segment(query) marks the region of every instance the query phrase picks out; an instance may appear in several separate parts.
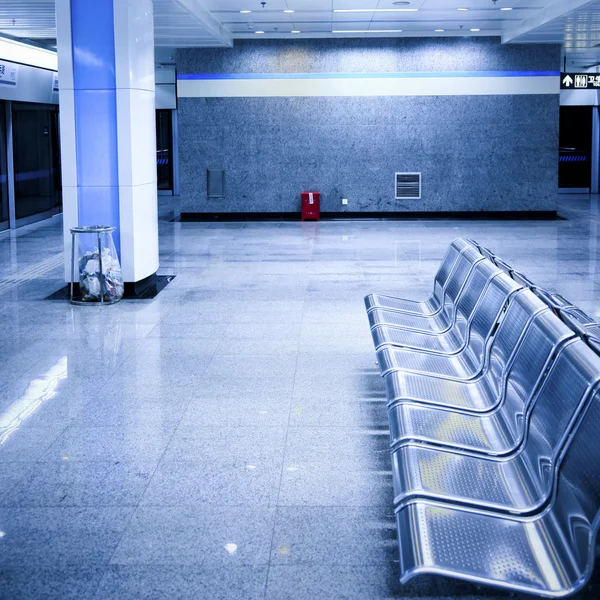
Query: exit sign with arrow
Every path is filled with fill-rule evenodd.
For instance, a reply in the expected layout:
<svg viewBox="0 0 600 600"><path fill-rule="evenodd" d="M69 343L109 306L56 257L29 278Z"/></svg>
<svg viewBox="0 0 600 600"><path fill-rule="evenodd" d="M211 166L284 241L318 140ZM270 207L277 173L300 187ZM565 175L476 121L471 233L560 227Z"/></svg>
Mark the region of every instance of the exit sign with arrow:
<svg viewBox="0 0 600 600"><path fill-rule="evenodd" d="M600 74L582 73L561 73L561 89L600 89Z"/></svg>

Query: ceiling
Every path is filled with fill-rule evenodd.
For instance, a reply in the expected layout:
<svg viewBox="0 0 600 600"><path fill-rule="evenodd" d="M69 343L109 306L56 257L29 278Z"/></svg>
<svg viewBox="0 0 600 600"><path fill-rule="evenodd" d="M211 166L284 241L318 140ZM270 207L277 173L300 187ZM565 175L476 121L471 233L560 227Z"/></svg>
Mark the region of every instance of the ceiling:
<svg viewBox="0 0 600 600"><path fill-rule="evenodd" d="M266 37L279 37L286 34L315 37L358 36L370 35L377 36L399 35L403 36L500 35L508 28L533 15L550 2L550 0L490 0L411 0L399 5L392 0L267 0L265 7L261 7L261 0L205 0L213 15L229 29L235 38L246 38L256 36L255 31L264 31ZM363 10L365 12L335 12ZM358 33L331 33L349 31ZM289 34L299 30L301 34ZM240 13L249 9L251 13ZM476 28L481 31L469 31Z"/></svg>
<svg viewBox="0 0 600 600"><path fill-rule="evenodd" d="M160 47L193 47L232 46L232 36L205 7L202 0L153 0L155 25L155 44ZM55 43L56 34L55 11L55 0L0 0L0 34L51 44Z"/></svg>
<svg viewBox="0 0 600 600"><path fill-rule="evenodd" d="M231 46L235 39L280 38L369 37L501 36L506 43L562 43L567 51L581 55L583 60L600 57L600 50L594 47L600 43L600 0L483 0L325 0L266 0L264 8L260 0L154 0L155 38L157 47L192 47ZM0 34L51 43L55 37L54 0L0 0Z"/></svg>

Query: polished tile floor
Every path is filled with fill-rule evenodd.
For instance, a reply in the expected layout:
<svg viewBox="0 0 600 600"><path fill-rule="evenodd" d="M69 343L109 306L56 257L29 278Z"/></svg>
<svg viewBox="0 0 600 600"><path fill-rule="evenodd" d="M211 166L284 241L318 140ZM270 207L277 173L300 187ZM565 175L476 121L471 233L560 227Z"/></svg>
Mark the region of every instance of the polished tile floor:
<svg viewBox="0 0 600 600"><path fill-rule="evenodd" d="M161 271L177 278L153 301L125 301L110 307L73 307L62 301L43 299L63 286L60 217L0 238L0 598L70 598L343 599L508 597L502 592L437 578L420 579L404 587L399 584L384 392L376 367L362 299L373 290L411 297L427 297L438 264L448 243L457 236L475 237L542 285L557 290L593 315L600 315L600 214L597 197L562 198L561 221L347 221L312 223L172 223L166 209L160 227ZM599 578L578 597L599 598Z"/></svg>

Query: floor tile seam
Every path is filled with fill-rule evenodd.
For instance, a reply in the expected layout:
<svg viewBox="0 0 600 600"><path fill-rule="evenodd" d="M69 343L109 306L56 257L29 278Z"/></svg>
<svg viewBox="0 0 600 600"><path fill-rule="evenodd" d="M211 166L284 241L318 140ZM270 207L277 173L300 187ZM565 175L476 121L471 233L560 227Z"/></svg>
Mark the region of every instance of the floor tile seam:
<svg viewBox="0 0 600 600"><path fill-rule="evenodd" d="M186 407L173 430L152 472L152 473L142 491L136 504L134 505L129 518L124 526L117 542L108 560L108 565L110 565L127 531L140 507L140 505L157 471L163 460L168 448L170 445L179 427L191 400L189 400Z"/></svg>
<svg viewBox="0 0 600 600"><path fill-rule="evenodd" d="M5 490L0 498L0 508L7 508L5 503L9 498L14 491L18 488L33 471L35 462L30 464L30 468L14 482L12 486ZM20 464L19 462L15 464Z"/></svg>
<svg viewBox="0 0 600 600"><path fill-rule="evenodd" d="M241 510L272 509L276 515L279 509L305 509L319 511L325 509L345 510L352 509L381 509L390 510L389 514L383 516L387 516L391 520L395 520L395 515L393 512L393 504L390 498L390 502L381 503L359 504L354 503L338 504L327 503L323 504L291 503L282 504L264 503L224 504L221 502L209 502L201 501L182 503L146 503L138 506L141 509L197 509L209 507L228 510L233 509ZM64 508L79 508L84 509L107 508L119 508L119 506L109 505L96 505L92 506L84 505L71 505ZM1 507L8 509L19 510L21 509L26 510L52 508L62 508L55 506L29 506L27 507ZM120 505L124 508L133 508L133 505Z"/></svg>
<svg viewBox="0 0 600 600"><path fill-rule="evenodd" d="M299 351L297 350L294 373L294 380L290 397L290 404L288 414L288 421L286 429L286 434L284 442L279 482L276 500L273 506L274 510L274 517L272 534L268 554L269 559L267 563L265 582L263 590L263 598L267 595L270 572L272 562L271 559L275 540L276 528L276 516L280 498L285 466L286 462L287 446L291 420L291 415L293 408L293 399L296 381L298 366ZM304 318L304 313L306 305L306 297L308 293L308 284L305 290L302 307L302 317L300 323L302 323ZM298 327L298 348L300 345L301 333L302 327ZM311 261L312 259L312 249L311 251Z"/></svg>
<svg viewBox="0 0 600 600"><path fill-rule="evenodd" d="M364 567L389 567L391 562L388 556L384 556L380 561L372 560L365 561L359 560L355 560L351 562L333 562L326 560L314 559L310 560L304 559L297 560L293 562L279 562L272 560L269 561L269 566L278 567L314 567L321 566L326 568L337 567L359 568ZM398 542L394 539L394 546L396 546Z"/></svg>
<svg viewBox="0 0 600 600"><path fill-rule="evenodd" d="M0 504L0 510L33 510L56 509L110 509L116 509L120 508L127 509L135 509L137 505L136 503L105 504L90 504L86 503L66 504L55 504L51 503L35 504L21 504L15 505L6 503L6 501L2 501Z"/></svg>
<svg viewBox="0 0 600 600"><path fill-rule="evenodd" d="M148 489L165 457L168 449L182 422L192 400L190 397L181 413L177 423L174 427L164 448L141 494L131 513L130 517L123 529L118 541L108 561L110 565L123 539L126 532L139 509L142 501ZM210 364L214 356L214 352L209 363Z"/></svg>
<svg viewBox="0 0 600 600"><path fill-rule="evenodd" d="M315 559L309 560L305 559L292 562L278 562L270 558L262 560L247 560L239 561L234 565L228 564L226 560L222 561L208 559L204 560L195 560L183 562L174 560L172 562L164 561L156 562L152 561L112 562L106 564L95 562L65 563L67 567L82 565L83 567L96 566L110 570L110 568L137 568L142 567L165 568L182 567L210 571L217 569L246 568L250 567L266 569L268 579L269 567L288 567L292 568L321 566L326 567L353 567L357 568L364 567L380 568L385 565L389 566L390 562L387 557L378 561L376 560L345 562L332 562ZM0 569L27 569L32 568L25 565L10 565L4 566L0 565Z"/></svg>
<svg viewBox="0 0 600 600"><path fill-rule="evenodd" d="M41 453L32 461L28 461L31 463L45 462L44 457L49 454L50 450L54 445L67 431L71 427L71 423L57 429L61 430L57 434ZM19 461L5 461L8 462L21 462Z"/></svg>
<svg viewBox="0 0 600 600"><path fill-rule="evenodd" d="M222 333L219 337L220 337L219 341L216 346L210 361L209 362L209 366L215 356L226 356L218 353L223 344L225 343L226 339ZM207 369L208 371L208 366Z"/></svg>
<svg viewBox="0 0 600 600"><path fill-rule="evenodd" d="M285 438L283 442L283 449L277 496L273 505L275 516L280 497L284 474L287 444L289 434L291 414L293 407L293 396L298 365L298 353L296 353L296 358L294 374L294 383L292 387L292 391L290 397L290 405L288 413L288 420ZM270 559L273 549L275 538L275 519L274 519L271 539L269 547L269 560L267 566L267 572L265 581L264 594L266 596L271 563Z"/></svg>

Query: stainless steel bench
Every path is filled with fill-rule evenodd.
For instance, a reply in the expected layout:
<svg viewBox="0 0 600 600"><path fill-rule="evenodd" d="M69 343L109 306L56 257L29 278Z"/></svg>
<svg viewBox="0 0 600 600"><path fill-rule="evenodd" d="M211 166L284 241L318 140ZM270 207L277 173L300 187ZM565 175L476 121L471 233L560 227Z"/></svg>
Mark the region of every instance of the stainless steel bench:
<svg viewBox="0 0 600 600"><path fill-rule="evenodd" d="M431 316L412 314L395 310L391 311L380 307L369 310L368 315L371 328L381 325L399 326L416 331L438 334L450 329L453 324L457 301L466 285L469 275L477 263L486 260L472 247L467 247L459 256L452 274L449 278L445 292L443 306L439 312ZM368 302L368 296L364 302Z"/></svg>
<svg viewBox="0 0 600 600"><path fill-rule="evenodd" d="M471 382L457 382L458 387L472 388L471 394L477 401L473 406L457 405L451 397L445 398L443 387L429 398L414 398L399 372L387 375L388 385L390 436L392 449L412 441L440 447L458 448L475 453L502 455L514 449L522 442L525 425L534 402L539 385L566 341L575 337L573 331L553 316L548 308L530 293L519 293L515 299L503 324L513 323L512 314L518 311L523 314L513 317L517 324L529 318L522 335L513 348L514 335L505 335L505 328L499 329L491 350L491 361L496 367L486 371L479 387ZM504 370L499 366L510 355ZM427 376L414 375L412 379L426 379ZM428 389L427 381L421 381L422 387ZM470 391L466 389L461 396L466 398Z"/></svg>
<svg viewBox="0 0 600 600"><path fill-rule="evenodd" d="M522 288L503 273L499 273L485 289L473 314L468 333L468 342L462 350L452 355L426 353L411 349L394 347L386 345L377 349L377 359L383 376L395 371L407 371L424 373L457 380L474 379L484 371L489 352L489 343L507 310L511 300Z"/></svg>
<svg viewBox="0 0 600 600"><path fill-rule="evenodd" d="M398 447L392 454L395 502L398 507L415 498L431 498L471 506L475 509L484 509L526 514L541 509L550 497L560 453L568 442L570 432L580 412L600 381L600 357L578 338L564 345L543 381L530 415L519 412L507 416L515 419L514 429L519 428L518 421L525 418L524 433L519 444L502 455L491 456L475 455L464 450L453 450L427 447L413 443Z"/></svg>
<svg viewBox="0 0 600 600"><path fill-rule="evenodd" d="M379 294L373 294L365 298L366 307L368 312L376 308L381 308L425 316L432 316L442 310L444 301L445 289L449 278L452 273L460 254L474 246L467 241L459 237L451 243L434 279L434 287L432 295L426 301L415 301Z"/></svg>
<svg viewBox="0 0 600 600"><path fill-rule="evenodd" d="M409 301L388 299L377 304L375 295L365 299L380 368L386 384L396 515L399 537L402 583L421 573L439 574L548 597L563 597L583 587L593 568L596 536L600 523L600 375L600 325L561 296L542 289L477 242L458 239L451 246L435 279L433 299L412 312L398 308L411 306Z"/></svg>
<svg viewBox="0 0 600 600"><path fill-rule="evenodd" d="M580 590L588 581L594 566L596 541L600 522L600 445L597 440L600 427L600 392L596 391L580 416L572 434L572 441L563 455L551 498L543 509L531 516L524 517L474 510L466 507L428 500L419 500L406 504L396 514L399 533L401 582L405 583L420 573L438 574L551 598L565 597Z"/></svg>
<svg viewBox="0 0 600 600"><path fill-rule="evenodd" d="M371 333L376 350L386 345L411 348L429 352L445 354L455 354L466 346L472 321L486 289L491 284L492 280L503 272L488 261L482 261L474 264L465 283L463 291L457 299L456 308L453 312L452 325L447 331L434 335L429 332L418 332L412 329L406 329L399 324L403 319L395 319L396 324L381 324L385 319L383 313L390 312L381 310L374 311L371 315L377 314L380 322L371 328Z"/></svg>

